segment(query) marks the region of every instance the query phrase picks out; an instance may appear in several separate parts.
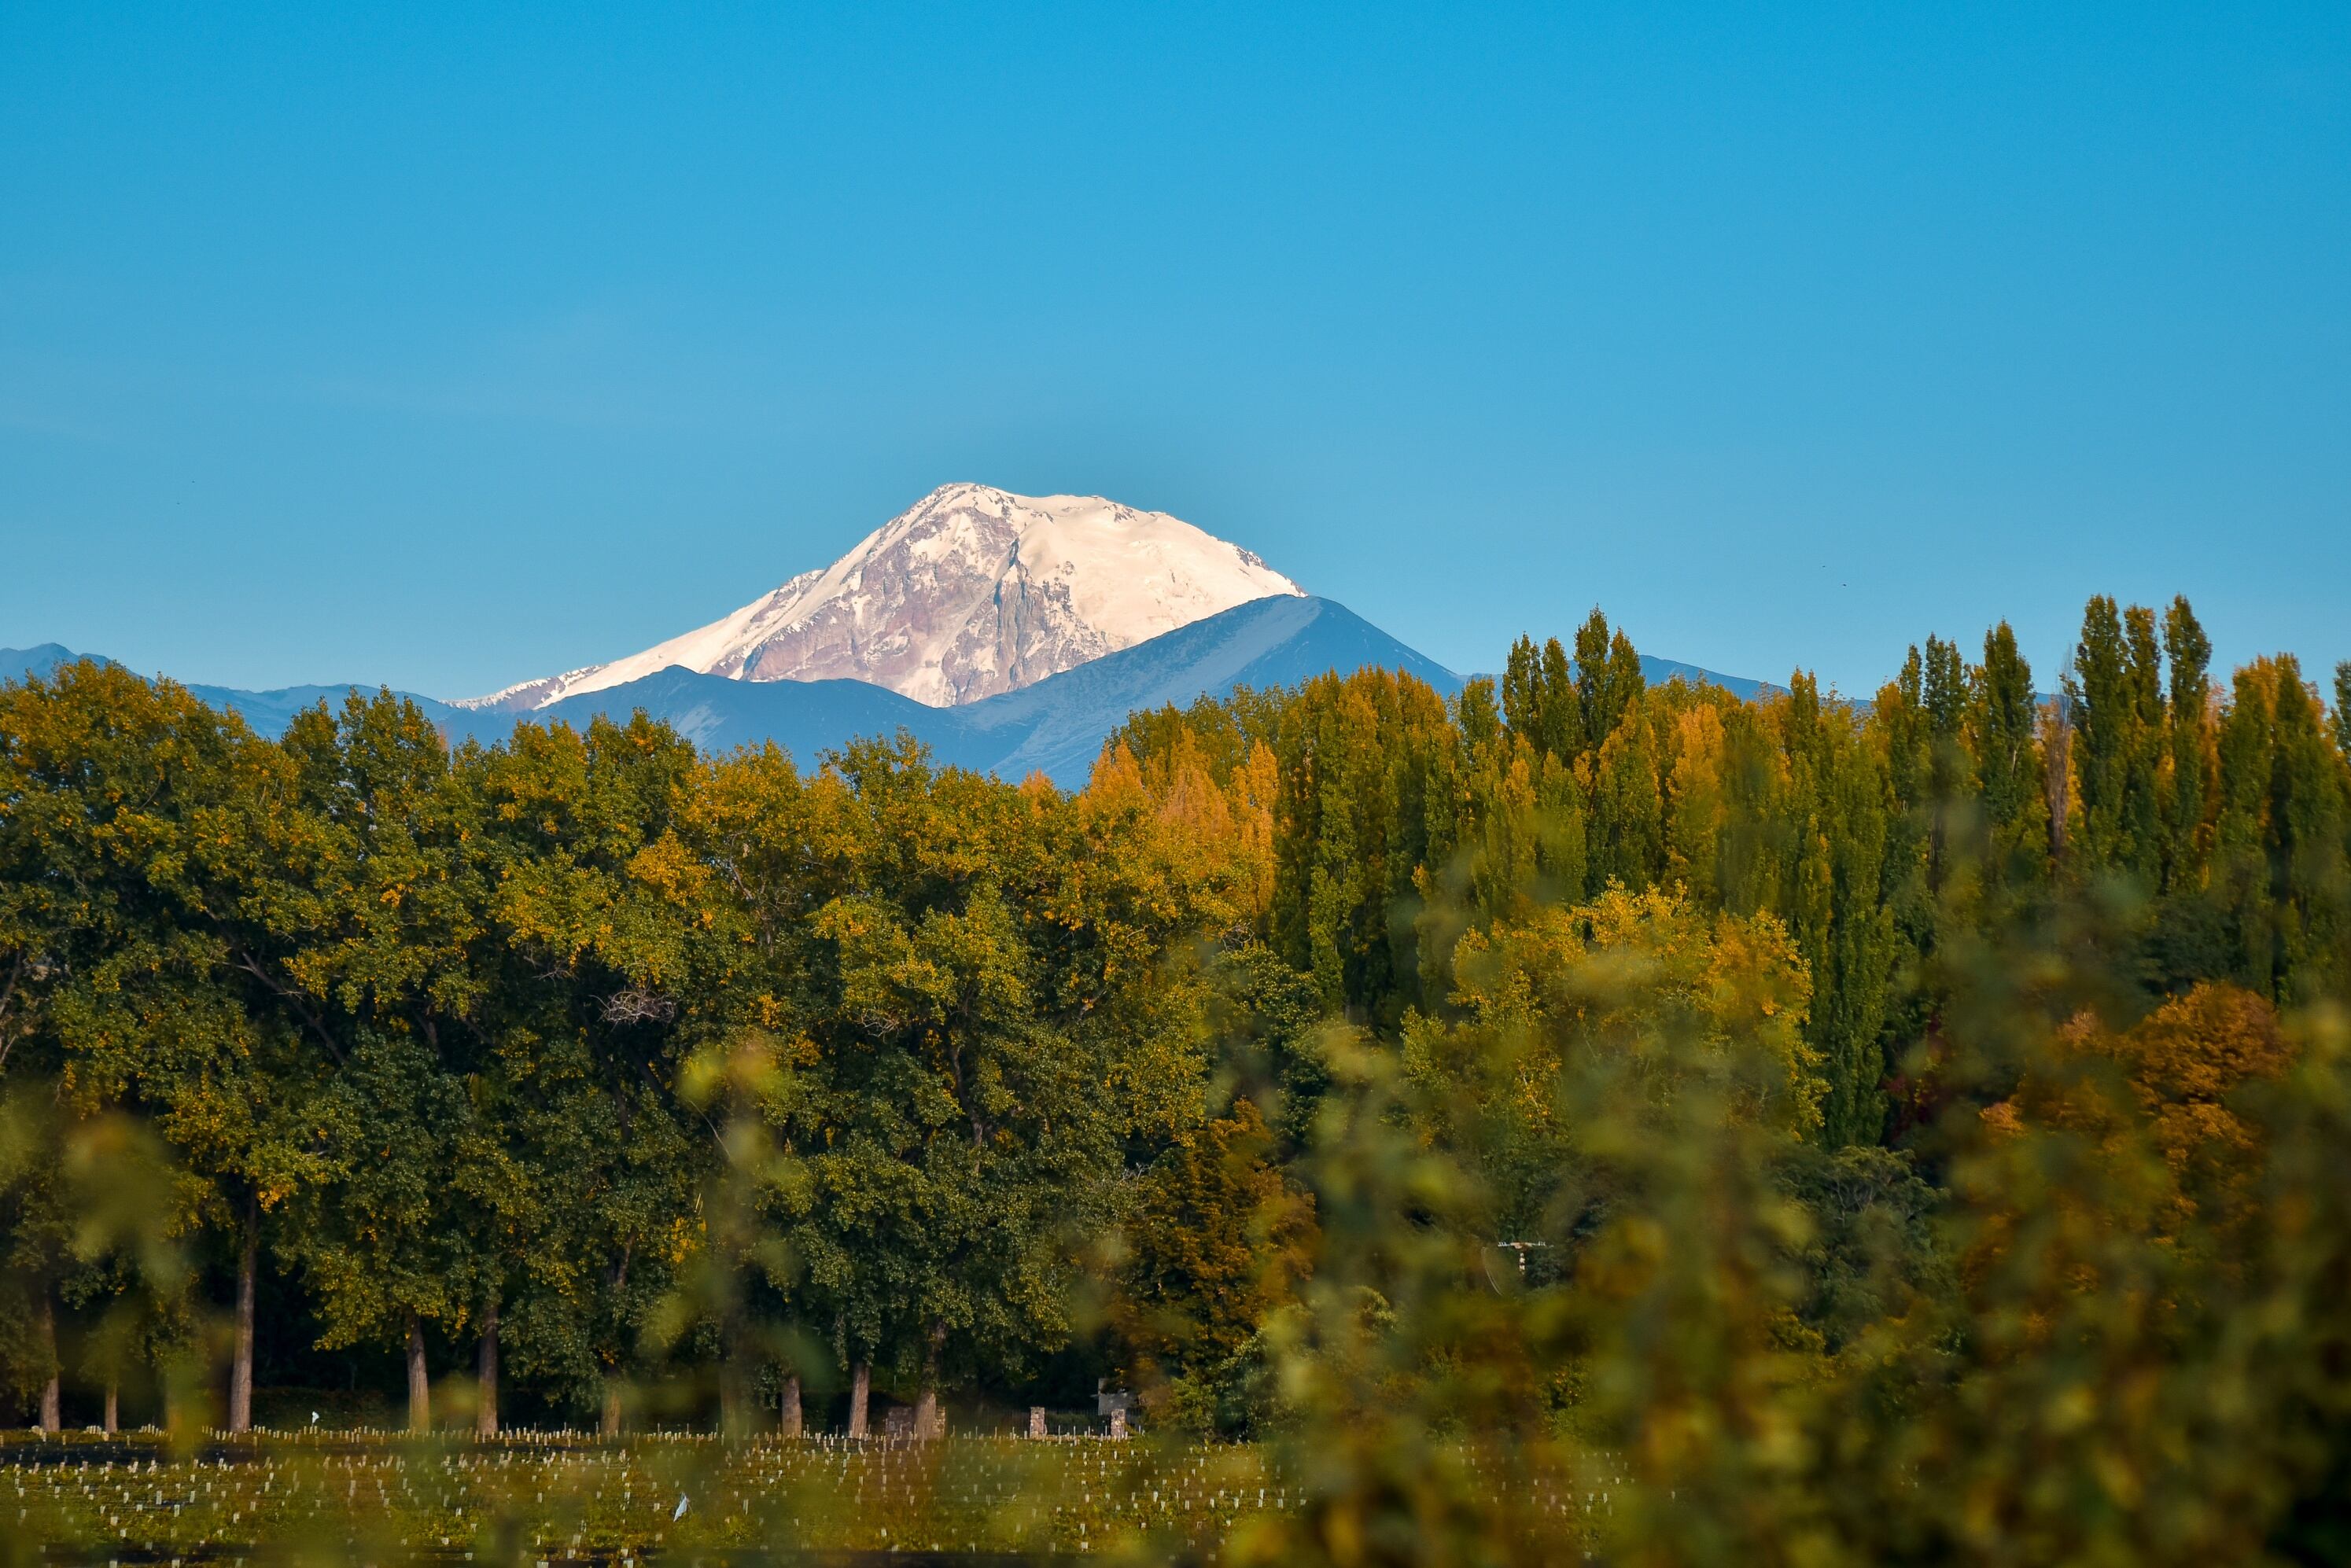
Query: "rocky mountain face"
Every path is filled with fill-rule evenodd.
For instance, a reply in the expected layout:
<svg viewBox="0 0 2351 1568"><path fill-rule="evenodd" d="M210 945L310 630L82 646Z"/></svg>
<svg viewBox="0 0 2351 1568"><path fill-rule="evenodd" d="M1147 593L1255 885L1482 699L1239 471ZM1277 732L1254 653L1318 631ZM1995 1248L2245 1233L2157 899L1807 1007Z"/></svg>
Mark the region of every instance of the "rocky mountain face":
<svg viewBox="0 0 2351 1568"><path fill-rule="evenodd" d="M1251 553L1166 514L1141 511L1096 497L1026 497L972 483L945 486L872 534L828 569L803 573L724 619L625 658L520 685L459 706L500 713L532 711L577 695L622 685L671 667L751 682L853 679L882 686L931 706L946 707L1001 695L1259 598L1302 596L1301 589Z"/></svg>

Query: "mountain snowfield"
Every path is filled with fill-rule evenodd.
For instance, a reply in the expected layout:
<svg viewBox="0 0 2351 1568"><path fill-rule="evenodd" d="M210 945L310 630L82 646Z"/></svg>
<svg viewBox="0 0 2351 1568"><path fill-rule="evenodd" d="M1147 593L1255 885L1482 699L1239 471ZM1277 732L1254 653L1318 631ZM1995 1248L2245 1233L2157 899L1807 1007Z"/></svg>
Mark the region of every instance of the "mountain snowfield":
<svg viewBox="0 0 2351 1568"><path fill-rule="evenodd" d="M510 687L456 706L478 711L521 713L641 679L672 666L747 682L853 679L883 686L935 708L967 703L1019 688L1257 599L1304 596L1301 587L1249 552L1176 517L1092 497L1026 497L977 484L949 484L883 526L828 568L801 574L723 619L631 656Z"/></svg>

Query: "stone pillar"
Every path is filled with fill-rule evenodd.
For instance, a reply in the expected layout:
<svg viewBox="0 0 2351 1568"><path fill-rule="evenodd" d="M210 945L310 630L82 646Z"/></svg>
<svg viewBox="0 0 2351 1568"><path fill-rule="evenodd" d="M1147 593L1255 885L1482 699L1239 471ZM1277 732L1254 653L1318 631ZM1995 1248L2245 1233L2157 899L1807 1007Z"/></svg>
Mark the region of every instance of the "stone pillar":
<svg viewBox="0 0 2351 1568"><path fill-rule="evenodd" d="M1029 1408L1028 1433L1029 1438L1041 1440L1048 1436L1045 1406L1033 1406Z"/></svg>

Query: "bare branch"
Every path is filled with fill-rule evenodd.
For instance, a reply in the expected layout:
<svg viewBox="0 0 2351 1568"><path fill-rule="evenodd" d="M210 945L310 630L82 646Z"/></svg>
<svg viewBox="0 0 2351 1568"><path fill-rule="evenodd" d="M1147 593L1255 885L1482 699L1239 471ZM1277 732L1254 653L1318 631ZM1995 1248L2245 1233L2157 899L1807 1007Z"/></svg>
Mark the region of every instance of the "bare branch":
<svg viewBox="0 0 2351 1568"><path fill-rule="evenodd" d="M600 1004L601 1016L605 1022L619 1025L671 1021L676 1014L676 1004L671 999L640 988L630 988L604 998Z"/></svg>

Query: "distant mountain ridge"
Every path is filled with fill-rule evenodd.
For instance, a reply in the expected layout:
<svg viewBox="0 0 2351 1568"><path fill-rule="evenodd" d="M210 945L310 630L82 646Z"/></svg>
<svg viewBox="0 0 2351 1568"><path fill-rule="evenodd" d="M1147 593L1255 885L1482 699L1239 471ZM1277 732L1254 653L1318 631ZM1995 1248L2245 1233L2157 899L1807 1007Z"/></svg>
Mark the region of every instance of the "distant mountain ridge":
<svg viewBox="0 0 2351 1568"><path fill-rule="evenodd" d="M518 722L585 724L645 711L712 752L776 741L805 766L858 738L909 733L941 760L1015 779L1040 771L1063 787L1082 784L1105 739L1134 713L1373 666L1406 671L1451 697L1464 679L1331 601L1311 596L1252 553L1166 514L1142 511L1097 497L1027 497L970 483L942 486L823 570L803 573L724 619L630 656L454 703L402 692L453 740L504 741ZM379 688L321 683L262 691L189 685L201 701L241 715L259 733L281 735L298 712ZM1750 699L1774 687L1644 655L1646 677L1711 682ZM0 680L47 673L77 654L50 643L0 653Z"/></svg>
<svg viewBox="0 0 2351 1568"><path fill-rule="evenodd" d="M263 691L183 682L191 694L212 707L236 712L258 733L280 736L297 713L325 701L330 707L339 706L351 691L371 695L381 687L365 683L305 685ZM120 663L101 654L76 653L52 642L25 649L0 649L0 681L17 680L27 674L47 677L60 664L87 661L105 666ZM413 702L435 723L445 725L461 712L446 702L405 691L394 694Z"/></svg>
<svg viewBox="0 0 2351 1568"><path fill-rule="evenodd" d="M1066 788L1082 785L1105 739L1134 714L1248 688L1292 686L1327 672L1349 673L1368 666L1406 671L1451 697L1465 680L1332 601L1304 595L1259 598L1016 689L951 707L931 706L880 685L851 679L748 681L674 666L522 712L465 706L402 692L453 740L503 741L518 722L585 724L599 716L623 721L640 708L712 752L774 740L805 767L854 739L907 732L929 747L937 761L1017 779L1039 771ZM299 710L376 687L314 684L260 692L197 685L188 689L213 706L238 712L258 732L279 735ZM1644 655L1647 679L1706 681L1750 699L1780 688ZM0 680L42 674L80 656L57 643L0 652Z"/></svg>
<svg viewBox="0 0 2351 1568"><path fill-rule="evenodd" d="M1302 595L1303 590L1253 554L1180 519L1094 497L1029 497L966 482L943 486L872 533L828 568L804 572L725 618L628 657L517 685L455 706L496 712L538 711L580 694L619 686L673 666L747 682L860 679L937 707L1009 692L1257 598Z"/></svg>
<svg viewBox="0 0 2351 1568"><path fill-rule="evenodd" d="M879 685L851 680L749 682L674 666L626 683L569 696L527 714L467 708L407 694L455 742L471 737L489 744L507 738L517 723L568 723L580 728L597 716L623 720L639 708L714 752L774 740L806 766L853 739L907 732L928 746L939 762L1018 778L1040 771L1066 788L1082 785L1105 739L1134 712L1228 695L1238 686L1288 686L1333 670L1347 674L1367 665L1405 670L1449 695L1459 692L1461 678L1330 600L1281 596L1255 600L1010 692L952 707L932 707ZM297 711L320 702L338 705L352 687L311 685L262 692L192 685L200 700L240 713L258 732L280 734ZM77 656L53 643L33 651L0 651L0 677L26 669L39 674Z"/></svg>
<svg viewBox="0 0 2351 1568"><path fill-rule="evenodd" d="M102 655L77 653L58 643L47 643L23 649L0 649L0 680L16 680L28 674L46 676L57 665L86 659L102 665L114 663Z"/></svg>
<svg viewBox="0 0 2351 1568"><path fill-rule="evenodd" d="M1349 673L1367 665L1406 670L1449 695L1461 689L1461 678L1329 600L1281 597L1256 600L1013 691L951 707L932 707L877 686L853 681L744 682L674 667L620 686L573 696L523 716L456 710L447 722L452 733L495 740L508 733L517 719L582 725L598 715L622 719L638 707L668 722L705 748L723 750L773 738L805 764L853 738L906 731L927 745L939 761L1015 778L1040 771L1065 788L1082 785L1106 737L1135 712L1228 695L1238 686L1290 686L1332 670Z"/></svg>
<svg viewBox="0 0 2351 1568"><path fill-rule="evenodd" d="M1761 697L1786 691L1781 684L1719 673L1698 665L1646 654L1639 655L1645 681L1651 685L1666 685L1677 678L1692 685L1708 685L1723 688L1744 701L1754 701Z"/></svg>

